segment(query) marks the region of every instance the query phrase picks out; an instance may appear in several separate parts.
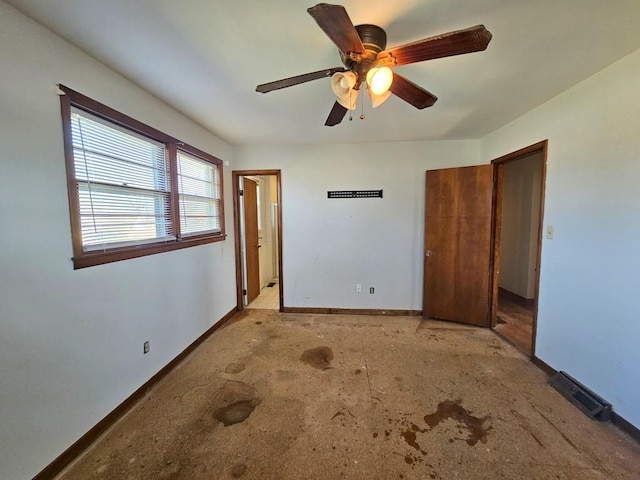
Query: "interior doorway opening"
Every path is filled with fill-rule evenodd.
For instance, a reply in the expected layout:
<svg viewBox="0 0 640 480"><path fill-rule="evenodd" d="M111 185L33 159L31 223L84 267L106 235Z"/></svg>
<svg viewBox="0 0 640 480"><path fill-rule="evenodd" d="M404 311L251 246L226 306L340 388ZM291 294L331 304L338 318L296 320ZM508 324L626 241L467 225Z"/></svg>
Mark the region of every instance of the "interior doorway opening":
<svg viewBox="0 0 640 480"><path fill-rule="evenodd" d="M545 141L518 151L493 161L496 181L493 238L494 246L493 276L492 325L496 332L503 336L526 354L533 358L535 351L535 338L537 319L537 311L545 179L546 169L546 152L547 142Z"/></svg>
<svg viewBox="0 0 640 480"><path fill-rule="evenodd" d="M234 212L236 239L237 309L254 308L282 310L283 304L282 256L281 199L280 170L272 170L232 171L234 195Z"/></svg>

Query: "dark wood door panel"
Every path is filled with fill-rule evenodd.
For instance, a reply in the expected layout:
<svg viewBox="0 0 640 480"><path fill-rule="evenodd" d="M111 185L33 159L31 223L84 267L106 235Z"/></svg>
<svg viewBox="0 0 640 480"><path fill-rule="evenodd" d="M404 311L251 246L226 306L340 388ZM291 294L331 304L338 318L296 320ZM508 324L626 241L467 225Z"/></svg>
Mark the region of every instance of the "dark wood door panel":
<svg viewBox="0 0 640 480"><path fill-rule="evenodd" d="M425 227L424 284L423 315L442 319L483 326L488 326L489 316L489 281L493 167L489 165L428 171L426 182Z"/></svg>
<svg viewBox="0 0 640 480"><path fill-rule="evenodd" d="M258 222L257 217L258 213L257 208L257 183L244 177L243 182L244 199L245 241L246 250L247 288L247 302L250 303L259 295L260 291L259 254Z"/></svg>

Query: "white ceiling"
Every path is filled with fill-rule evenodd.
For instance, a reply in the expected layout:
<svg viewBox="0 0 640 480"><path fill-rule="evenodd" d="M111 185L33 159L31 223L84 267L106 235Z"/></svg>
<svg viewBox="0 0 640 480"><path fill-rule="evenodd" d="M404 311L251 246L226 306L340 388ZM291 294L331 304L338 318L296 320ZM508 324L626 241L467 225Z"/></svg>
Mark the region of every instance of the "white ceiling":
<svg viewBox="0 0 640 480"><path fill-rule="evenodd" d="M620 58L640 48L640 0L342 0L354 24L373 23L387 30L388 47L483 23L494 36L486 51L399 67L397 71L440 98L433 107L420 111L394 96L375 111L365 101L365 120L359 120L360 111L336 127L323 126L334 101L328 78L264 94L255 92L256 84L341 65L336 48L306 11L315 1L286 0L6 0L10 4L117 71L233 145L258 144L333 143L480 138L511 121Z"/></svg>

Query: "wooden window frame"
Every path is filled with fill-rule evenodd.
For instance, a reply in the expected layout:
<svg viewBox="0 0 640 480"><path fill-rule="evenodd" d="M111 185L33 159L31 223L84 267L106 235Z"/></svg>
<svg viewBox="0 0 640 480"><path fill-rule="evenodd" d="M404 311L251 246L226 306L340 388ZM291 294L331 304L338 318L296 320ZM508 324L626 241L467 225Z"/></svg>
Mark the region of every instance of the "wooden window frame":
<svg viewBox="0 0 640 480"><path fill-rule="evenodd" d="M74 269L78 269L196 246L225 240L223 161L215 157L98 102L63 85L58 86L64 94L60 96L69 205ZM168 158L171 184L170 195L170 213L173 232L177 236L175 240L160 240L156 242L109 248L101 251L87 251L83 249L77 182L75 175L71 122L71 107L82 110L135 133L145 136L151 140L165 144ZM218 170L220 199L220 231L197 234L181 237L180 232L179 201L177 170L177 150L182 151L214 165Z"/></svg>

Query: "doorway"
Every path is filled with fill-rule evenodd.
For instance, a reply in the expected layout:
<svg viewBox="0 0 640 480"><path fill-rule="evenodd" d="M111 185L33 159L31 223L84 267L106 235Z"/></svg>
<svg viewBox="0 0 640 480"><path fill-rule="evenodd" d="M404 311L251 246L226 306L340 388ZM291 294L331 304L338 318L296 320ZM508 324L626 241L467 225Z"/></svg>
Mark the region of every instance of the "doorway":
<svg viewBox="0 0 640 480"><path fill-rule="evenodd" d="M256 308L282 310L283 306L282 251L282 220L280 170L244 170L232 172L235 232L236 236L236 263L237 309Z"/></svg>
<svg viewBox="0 0 640 480"><path fill-rule="evenodd" d="M544 141L499 158L493 161L496 184L494 200L493 257L492 328L533 359L535 351L535 338L537 319L538 292L546 168L547 141Z"/></svg>
<svg viewBox="0 0 640 480"><path fill-rule="evenodd" d="M427 171L426 180L423 310L424 317L453 321L492 328L534 359L535 345L546 170L547 144L546 140L493 160L492 164Z"/></svg>

